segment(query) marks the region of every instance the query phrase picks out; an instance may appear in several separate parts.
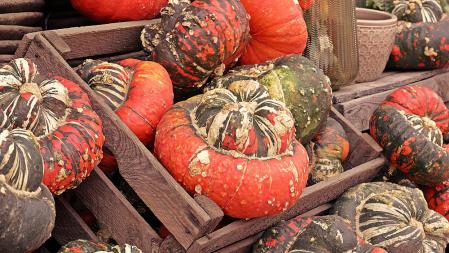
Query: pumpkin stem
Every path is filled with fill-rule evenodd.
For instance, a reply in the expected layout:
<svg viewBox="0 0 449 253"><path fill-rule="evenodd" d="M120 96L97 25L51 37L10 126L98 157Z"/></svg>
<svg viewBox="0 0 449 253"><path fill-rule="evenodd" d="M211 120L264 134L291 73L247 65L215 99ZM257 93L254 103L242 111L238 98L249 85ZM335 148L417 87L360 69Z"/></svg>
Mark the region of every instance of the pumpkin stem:
<svg viewBox="0 0 449 253"><path fill-rule="evenodd" d="M25 83L21 85L19 90L21 94L27 93L31 93L33 95L41 102L43 98L41 92L40 88L39 87L36 83Z"/></svg>

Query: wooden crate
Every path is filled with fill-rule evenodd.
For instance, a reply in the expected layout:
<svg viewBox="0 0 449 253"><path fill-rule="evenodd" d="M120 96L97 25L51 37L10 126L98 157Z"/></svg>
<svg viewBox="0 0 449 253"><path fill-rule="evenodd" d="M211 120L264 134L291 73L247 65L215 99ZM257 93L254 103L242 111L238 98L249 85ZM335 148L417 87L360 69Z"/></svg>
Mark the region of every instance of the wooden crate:
<svg viewBox="0 0 449 253"><path fill-rule="evenodd" d="M427 71L403 72L385 72L380 79L371 82L359 83L344 87L334 93L333 101L336 108L350 121L351 121L358 130L364 131L369 128L369 118L380 103L396 88L407 85L424 85L434 90L442 97L445 102L449 102L449 82L447 82L449 75L449 68Z"/></svg>
<svg viewBox="0 0 449 253"><path fill-rule="evenodd" d="M191 197L170 175L127 127L116 116L113 112L88 86L72 69L84 59L91 58L110 60L117 60L132 56L137 57L142 55L139 36L144 25L159 21L153 20L64 29L30 34L25 37L16 53L16 57L27 57L33 59L39 66L41 73L49 73L62 76L79 84L88 94L96 111L104 121L106 140L106 147L114 153L119 163L119 172L145 204L173 235L163 241L142 218L104 174L98 169L78 188L74 192L93 213L99 222L109 230L116 242L136 244L146 252L161 251L214 252L258 234L281 220L289 219L326 203L336 198L348 188L361 182L368 181L376 175L385 162L381 155L381 149L369 136L358 131L336 110L332 109L332 116L343 125L350 139L350 144L353 148L345 165L345 172L329 180L306 188L299 201L290 209L281 215L247 220L234 220L219 228L217 226L224 216L221 209L205 196ZM82 229L84 237L89 237L89 232Z"/></svg>

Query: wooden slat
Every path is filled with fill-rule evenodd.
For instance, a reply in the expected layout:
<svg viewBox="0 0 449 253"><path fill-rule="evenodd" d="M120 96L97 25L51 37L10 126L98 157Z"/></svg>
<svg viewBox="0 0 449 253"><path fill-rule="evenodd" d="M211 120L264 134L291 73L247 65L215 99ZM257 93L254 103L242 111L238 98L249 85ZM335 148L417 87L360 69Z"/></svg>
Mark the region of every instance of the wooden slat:
<svg viewBox="0 0 449 253"><path fill-rule="evenodd" d="M20 43L20 40L0 40L0 54L14 54Z"/></svg>
<svg viewBox="0 0 449 253"><path fill-rule="evenodd" d="M27 33L38 32L36 31L40 31L43 29L40 27L30 27L26 26L8 25L0 25L0 40L21 40L23 36Z"/></svg>
<svg viewBox="0 0 449 253"><path fill-rule="evenodd" d="M35 35L39 33L36 32L34 33L29 33L24 36L23 37L20 44L15 53L15 58L19 58L25 56L26 53L29 48L30 45L33 40Z"/></svg>
<svg viewBox="0 0 449 253"><path fill-rule="evenodd" d="M10 61L16 57L13 55L1 55L0 53L0 63L6 63Z"/></svg>
<svg viewBox="0 0 449 253"><path fill-rule="evenodd" d="M112 62L118 61L130 58L136 59L145 60L146 54L142 51L137 51L139 52L134 52L116 55L101 56L97 57L93 57L90 59L96 59L105 61ZM78 59L68 60L69 65L75 67L83 63L86 59L87 58L80 58L82 59Z"/></svg>
<svg viewBox="0 0 449 253"><path fill-rule="evenodd" d="M96 240L97 238L96 236L88 226L70 205L63 197L55 197L56 209L56 222L55 227L52 233L53 237L57 240L59 244L63 245L69 242L77 239Z"/></svg>
<svg viewBox="0 0 449 253"><path fill-rule="evenodd" d="M429 78L436 75L449 71L449 69L439 69L435 70L425 71L403 72L385 72L380 79L371 82L357 83L344 87L337 91L333 93L333 101L335 104L349 101L353 99L362 97L386 91L402 86L406 85Z"/></svg>
<svg viewBox="0 0 449 253"><path fill-rule="evenodd" d="M81 16L76 16L78 17L74 17L54 18L48 19L46 23L45 24L45 28L46 30L59 29L73 27L77 27L84 26L93 25L92 20L91 22L88 18Z"/></svg>
<svg viewBox="0 0 449 253"><path fill-rule="evenodd" d="M120 54L138 51L142 49L140 38L141 31L145 25L160 22L160 20L149 20L145 21L137 21L117 23L102 25L54 30L71 48L76 48L76 50L72 50L72 52L64 57L66 60L83 58L109 54Z"/></svg>
<svg viewBox="0 0 449 253"><path fill-rule="evenodd" d="M23 12L36 11L40 11L44 9L45 1L43 0L1 0L0 3L0 13L10 13Z"/></svg>
<svg viewBox="0 0 449 253"><path fill-rule="evenodd" d="M62 76L80 85L90 97L94 110L102 117L106 139L106 147L113 152L118 161L120 173L142 200L185 248L191 245L194 239L201 237L201 228L211 226L208 224L217 222L208 215L211 211L206 212L171 176L154 157L151 153L113 112L102 99L97 96L88 86L71 68L51 45L42 35L37 34L24 56L31 58L39 65L41 73L49 73ZM214 209L220 209L216 205Z"/></svg>
<svg viewBox="0 0 449 253"><path fill-rule="evenodd" d="M39 26L43 24L44 14L41 12L20 12L16 13L10 13L0 14L0 25L10 25L29 26Z"/></svg>
<svg viewBox="0 0 449 253"><path fill-rule="evenodd" d="M263 232L261 232L257 234L240 241L229 246L214 252L215 253L230 253L228 252L237 253L242 253L251 252L251 250L253 246L259 239L262 236ZM324 204L305 213L299 216L302 217L309 217L318 215L322 214L330 209L333 206L330 204Z"/></svg>
<svg viewBox="0 0 449 253"><path fill-rule="evenodd" d="M336 108L343 114L345 118L352 122L355 127L363 132L369 128L369 120L371 116L380 103L395 89L393 89L383 92L363 97L335 105ZM444 101L449 101L449 82L446 80L449 80L449 72L445 72L427 79L412 83L412 85L421 85L426 86L434 90L441 96Z"/></svg>

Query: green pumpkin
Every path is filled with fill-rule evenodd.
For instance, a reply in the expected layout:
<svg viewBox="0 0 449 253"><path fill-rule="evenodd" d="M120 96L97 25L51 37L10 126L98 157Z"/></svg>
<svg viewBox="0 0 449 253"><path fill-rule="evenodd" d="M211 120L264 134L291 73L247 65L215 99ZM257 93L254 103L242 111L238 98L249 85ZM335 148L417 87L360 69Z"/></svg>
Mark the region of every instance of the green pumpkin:
<svg viewBox="0 0 449 253"><path fill-rule="evenodd" d="M447 0L366 0L366 7L373 9L389 12L397 16L398 20L409 21L407 22L417 23L421 22L428 23L435 23L442 19L443 13L443 8L441 7L447 8Z"/></svg>
<svg viewBox="0 0 449 253"><path fill-rule="evenodd" d="M308 59L300 55L293 54L257 65L245 65L234 69L224 76L216 78L207 85L206 90L217 88L229 88L230 85L238 81L249 80L254 80L266 87L271 97L286 104L294 116L296 131L296 137L304 144L309 142L325 124L332 102L332 92L329 78Z"/></svg>

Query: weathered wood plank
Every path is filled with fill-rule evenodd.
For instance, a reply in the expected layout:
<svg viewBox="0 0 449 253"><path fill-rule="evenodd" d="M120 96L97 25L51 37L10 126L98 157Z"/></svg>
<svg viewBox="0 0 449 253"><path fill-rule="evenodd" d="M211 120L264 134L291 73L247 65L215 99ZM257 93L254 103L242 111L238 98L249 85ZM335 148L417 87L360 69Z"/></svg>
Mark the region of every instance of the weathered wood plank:
<svg viewBox="0 0 449 253"><path fill-rule="evenodd" d="M0 40L0 54L14 54L20 43L20 40Z"/></svg>
<svg viewBox="0 0 449 253"><path fill-rule="evenodd" d="M0 2L0 13L9 13L24 12L35 11L39 11L43 10L45 5L45 1L43 0L3 0L1 1Z"/></svg>
<svg viewBox="0 0 449 253"><path fill-rule="evenodd" d="M380 79L371 82L357 83L344 87L337 91L333 93L333 100L334 104L342 103L358 98L366 96L373 94L380 93L395 88L406 85L429 78L436 75L449 71L449 67L445 69L441 69L426 71L402 72L385 72Z"/></svg>
<svg viewBox="0 0 449 253"><path fill-rule="evenodd" d="M105 103L102 99L95 94L88 86L71 68L46 39L41 34L36 35L25 56L29 57L38 63L41 73L49 73L62 76L80 85L90 97L94 110L102 117L106 139L106 147L113 152L118 161L120 173L142 200L186 249L195 239L202 236L201 228L208 227L215 222L181 186L171 176L148 150Z"/></svg>
<svg viewBox="0 0 449 253"><path fill-rule="evenodd" d="M335 106L344 116L347 119L359 130L364 131L369 128L369 120L371 116L374 111L378 106L394 89L392 89L383 92L363 97L342 103L335 105ZM426 86L434 90L441 96L444 101L449 101L449 82L446 80L449 80L449 73L446 72L427 79L416 82L410 85L421 85Z"/></svg>
<svg viewBox="0 0 449 253"><path fill-rule="evenodd" d="M30 27L26 26L8 25L0 25L0 40L21 40L22 38L25 34L40 31L42 30L42 27Z"/></svg>
<svg viewBox="0 0 449 253"><path fill-rule="evenodd" d="M1 55L0 53L0 63L6 63L14 59L15 58L14 55Z"/></svg>
<svg viewBox="0 0 449 253"><path fill-rule="evenodd" d="M55 227L52 233L53 237L57 240L59 244L63 245L73 240L77 239L96 240L97 238L96 236L88 226L77 213L63 197L55 197L56 209L56 222Z"/></svg>
<svg viewBox="0 0 449 253"><path fill-rule="evenodd" d="M0 25L10 25L29 26L38 26L43 24L44 14L45 13L39 12L19 12L17 13L10 13L0 14Z"/></svg>

